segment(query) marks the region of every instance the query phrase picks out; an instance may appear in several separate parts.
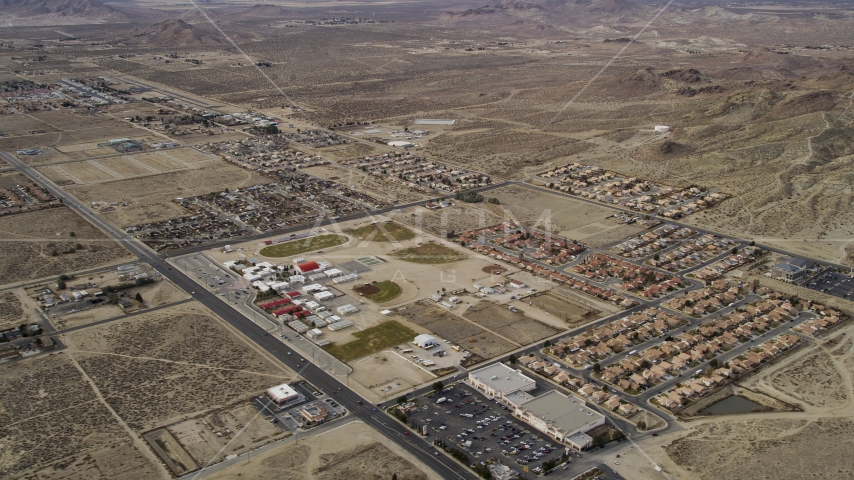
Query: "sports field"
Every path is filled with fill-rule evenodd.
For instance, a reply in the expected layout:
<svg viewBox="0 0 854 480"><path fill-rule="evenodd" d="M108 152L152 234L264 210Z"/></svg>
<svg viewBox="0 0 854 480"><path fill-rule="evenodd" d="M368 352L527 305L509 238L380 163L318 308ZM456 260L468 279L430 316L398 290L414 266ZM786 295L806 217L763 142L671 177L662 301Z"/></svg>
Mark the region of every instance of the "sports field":
<svg viewBox="0 0 854 480"><path fill-rule="evenodd" d="M283 243L266 247L259 252L262 256L274 258L291 256L330 247L341 245L348 241L347 237L340 235L330 234L306 238Z"/></svg>

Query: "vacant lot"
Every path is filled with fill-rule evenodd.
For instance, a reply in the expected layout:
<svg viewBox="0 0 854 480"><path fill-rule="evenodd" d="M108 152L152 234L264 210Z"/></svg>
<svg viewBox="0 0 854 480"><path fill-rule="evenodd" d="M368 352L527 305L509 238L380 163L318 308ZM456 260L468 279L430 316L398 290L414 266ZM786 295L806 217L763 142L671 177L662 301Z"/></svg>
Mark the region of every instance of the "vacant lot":
<svg viewBox="0 0 854 480"><path fill-rule="evenodd" d="M386 350L352 363L353 371L350 376L351 380L358 382L377 396L377 400L384 398L396 398L395 394L423 384L436 378L433 375L418 367L395 351L391 350Z"/></svg>
<svg viewBox="0 0 854 480"><path fill-rule="evenodd" d="M135 430L150 429L193 413L223 406L265 390L269 386L292 380L296 375L277 362L273 362L199 305L188 304L134 317L93 330L81 330L68 335L69 354L74 356L100 390L107 403Z"/></svg>
<svg viewBox="0 0 854 480"><path fill-rule="evenodd" d="M271 423L250 404L242 402L236 405L214 411L200 417L187 420L170 426L165 429L179 442L181 446L197 464L202 466L208 463L216 463L228 455L239 454L247 450L276 440L291 434Z"/></svg>
<svg viewBox="0 0 854 480"><path fill-rule="evenodd" d="M5 478L86 478L106 480L120 478L158 478L162 469L134 447L130 436L102 402L68 355L53 355L0 365L0 439L0 468Z"/></svg>
<svg viewBox="0 0 854 480"><path fill-rule="evenodd" d="M331 344L324 348L330 353L341 360L347 362L364 357L371 354L413 339L417 334L411 329L396 321L391 320L370 328L351 334L358 339L341 345Z"/></svg>
<svg viewBox="0 0 854 480"><path fill-rule="evenodd" d="M503 209L507 216L525 225L559 234L571 239L580 240L597 235L603 235L607 230L619 228L617 222L605 220L616 212L608 207L591 204L560 195L543 192L531 188L519 186L510 186L491 191L489 196L494 196L501 201L501 205L493 208ZM584 228L594 223L594 228Z"/></svg>
<svg viewBox="0 0 854 480"><path fill-rule="evenodd" d="M0 218L0 240L3 240L4 247L0 253L0 270L3 272L1 282L8 283L63 274L107 264L127 258L128 252L89 223L68 208L63 207L24 213Z"/></svg>
<svg viewBox="0 0 854 480"><path fill-rule="evenodd" d="M0 330L4 330L16 327L25 322L29 317L25 315L23 305L15 293L11 291L0 292Z"/></svg>
<svg viewBox="0 0 854 480"><path fill-rule="evenodd" d="M287 257L321 249L341 245L348 242L348 238L341 235L332 234L328 235L320 235L278 244L266 247L260 250L259 254L266 257L274 258Z"/></svg>
<svg viewBox="0 0 854 480"><path fill-rule="evenodd" d="M521 313L514 313L505 306L493 304L489 302L481 302L468 310L464 317L498 334L523 345L529 344L554 335L561 331L551 326L533 319Z"/></svg>
<svg viewBox="0 0 854 480"><path fill-rule="evenodd" d="M400 250L394 253L396 257L406 261L425 264L442 264L456 262L468 258L465 254L449 247L433 243L429 243L420 246L412 247Z"/></svg>
<svg viewBox="0 0 854 480"><path fill-rule="evenodd" d="M543 294L526 298L526 301L542 309L561 320L565 323L567 328L571 328L588 322L598 317L600 312L593 307L574 302L570 298L558 294L552 291Z"/></svg>
<svg viewBox="0 0 854 480"><path fill-rule="evenodd" d="M369 299L377 303L381 303L392 299L398 296L401 291L401 287L395 282L387 280L373 284L370 286L377 288L378 292L365 296Z"/></svg>
<svg viewBox="0 0 854 480"><path fill-rule="evenodd" d="M355 237L361 238L362 241L369 242L373 241L382 242L401 241L413 239L417 235L413 231L395 222L384 222L374 225L370 225L352 230L348 232Z"/></svg>
<svg viewBox="0 0 854 480"><path fill-rule="evenodd" d="M195 196L212 192L245 187L253 185L270 183L270 179L237 167L223 161L216 161L197 168L132 179L120 180L97 184L66 187L68 192L84 202L130 202L129 206L100 213L117 226L125 227L175 218L187 214L185 209L173 202L174 198Z"/></svg>
<svg viewBox="0 0 854 480"><path fill-rule="evenodd" d="M485 359L491 358L521 346L521 344L514 343L489 332L475 324L438 307L427 299L407 305L405 310L397 312L410 321L431 331L441 338L449 340L462 346L469 351ZM514 334L507 338L516 338Z"/></svg>
<svg viewBox="0 0 854 480"><path fill-rule="evenodd" d="M236 478L272 478L318 480L336 480L344 478L361 479L390 479L395 474L399 480L437 480L441 478L425 465L417 461L395 444L368 426L361 423L348 423L333 434L306 437L298 443L290 443L252 458L251 463L241 463L206 477L212 480L230 480Z"/></svg>

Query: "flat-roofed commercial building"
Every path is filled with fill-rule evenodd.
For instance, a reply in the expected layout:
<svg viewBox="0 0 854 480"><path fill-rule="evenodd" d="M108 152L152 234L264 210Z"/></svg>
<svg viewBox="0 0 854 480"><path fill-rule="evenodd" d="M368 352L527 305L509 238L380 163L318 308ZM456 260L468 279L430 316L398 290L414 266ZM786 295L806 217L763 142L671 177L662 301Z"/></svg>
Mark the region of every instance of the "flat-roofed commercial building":
<svg viewBox="0 0 854 480"><path fill-rule="evenodd" d="M516 416L541 432L556 440L566 444L578 450L592 446L592 438L585 433L605 423L605 416L585 406L585 402L577 397L563 395L555 389L517 406L515 412Z"/></svg>
<svg viewBox="0 0 854 480"><path fill-rule="evenodd" d="M472 386L486 395L492 398L497 398L504 400L506 395L516 392L527 392L536 389L536 382L531 378L501 363L496 363L469 373L469 380Z"/></svg>
<svg viewBox="0 0 854 480"><path fill-rule="evenodd" d="M280 405L287 403L298 398L299 396L298 392L287 384L282 384L277 386L272 387L267 390L267 395L275 402Z"/></svg>

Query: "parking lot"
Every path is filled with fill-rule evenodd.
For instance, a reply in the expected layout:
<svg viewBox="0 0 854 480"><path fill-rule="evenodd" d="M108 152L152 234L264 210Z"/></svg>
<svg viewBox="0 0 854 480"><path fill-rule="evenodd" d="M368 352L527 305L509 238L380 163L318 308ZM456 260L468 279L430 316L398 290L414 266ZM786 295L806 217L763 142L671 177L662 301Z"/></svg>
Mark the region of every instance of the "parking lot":
<svg viewBox="0 0 854 480"><path fill-rule="evenodd" d="M822 292L842 298L850 299L854 294L854 279L846 275L838 273L830 269L826 269L807 281L803 286L813 290Z"/></svg>
<svg viewBox="0 0 854 480"><path fill-rule="evenodd" d="M512 417L511 410L507 407L481 396L463 382L446 387L442 392L433 392L417 398L418 408L409 415L410 421L414 421L418 430L427 424L429 436L445 441L446 446L461 449L475 460L484 462L488 459L493 459L522 473L525 465L530 471L537 474L542 463L548 460L556 460L566 453L564 446ZM436 403L442 398L446 398L442 403Z"/></svg>

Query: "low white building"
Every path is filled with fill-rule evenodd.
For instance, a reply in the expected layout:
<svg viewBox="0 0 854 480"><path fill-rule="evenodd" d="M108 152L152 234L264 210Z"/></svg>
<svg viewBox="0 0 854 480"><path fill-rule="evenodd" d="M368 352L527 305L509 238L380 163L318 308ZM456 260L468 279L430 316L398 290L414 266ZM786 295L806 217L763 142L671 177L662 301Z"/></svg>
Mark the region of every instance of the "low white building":
<svg viewBox="0 0 854 480"><path fill-rule="evenodd" d="M430 335L426 334L421 334L416 336L413 342L415 345L421 348L427 349L441 345L436 339Z"/></svg>
<svg viewBox="0 0 854 480"><path fill-rule="evenodd" d="M473 387L482 392L487 396L491 398L498 398L503 400L505 396L515 392L528 392L536 389L536 382L531 378L501 363L496 363L469 373L469 381Z"/></svg>
<svg viewBox="0 0 854 480"><path fill-rule="evenodd" d="M358 308L350 304L349 304L338 307L336 310L339 315L347 315L358 312Z"/></svg>
<svg viewBox="0 0 854 480"><path fill-rule="evenodd" d="M300 397L299 393L287 384L282 384L280 385L269 388L266 393L271 399L279 405L285 404Z"/></svg>
<svg viewBox="0 0 854 480"><path fill-rule="evenodd" d="M316 293L313 295L316 300L321 301L328 300L334 298L335 295L331 292L327 291L323 291Z"/></svg>

